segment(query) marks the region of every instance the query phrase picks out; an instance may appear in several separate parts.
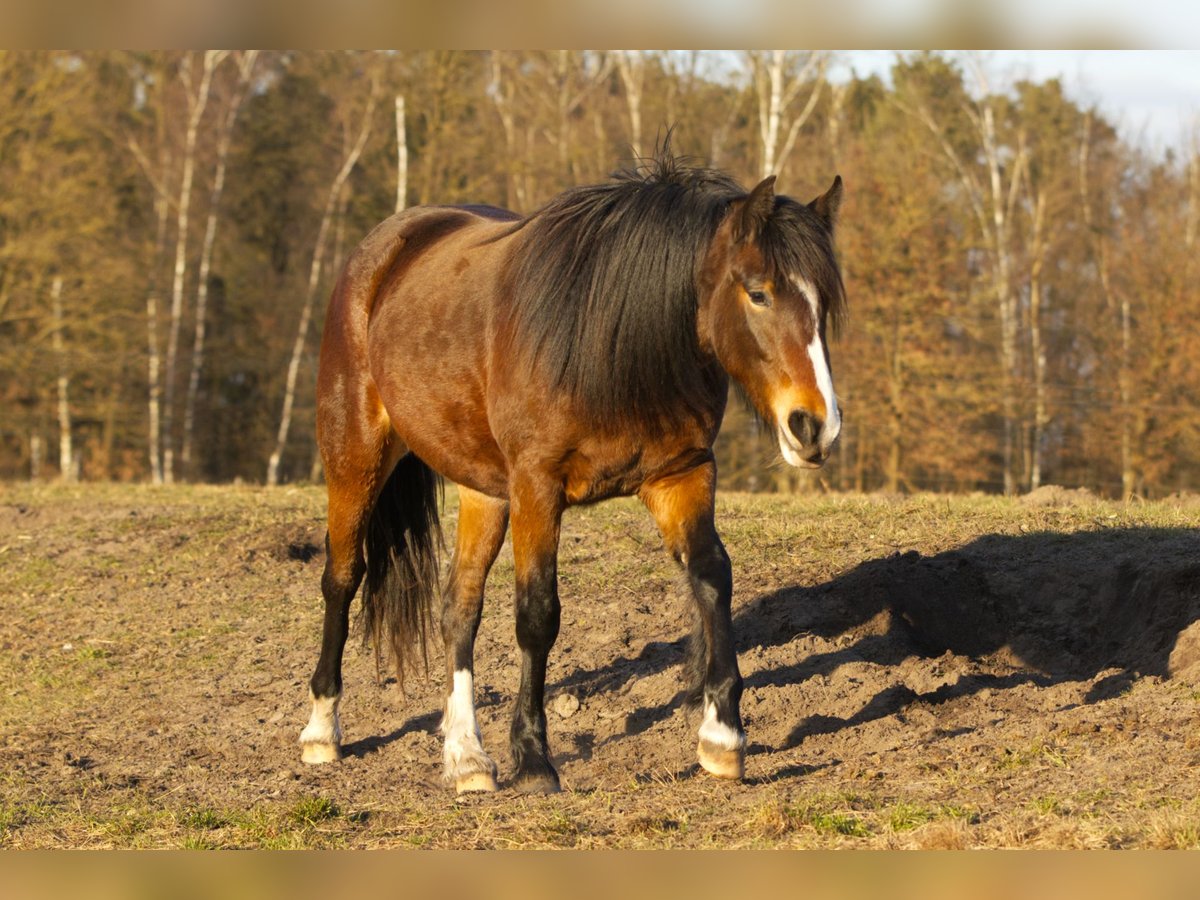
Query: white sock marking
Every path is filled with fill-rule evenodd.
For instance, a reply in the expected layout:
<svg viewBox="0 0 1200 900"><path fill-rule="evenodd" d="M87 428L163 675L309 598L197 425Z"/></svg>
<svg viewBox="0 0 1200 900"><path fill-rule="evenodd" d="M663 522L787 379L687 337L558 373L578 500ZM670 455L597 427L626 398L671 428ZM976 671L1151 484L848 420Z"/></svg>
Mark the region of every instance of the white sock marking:
<svg viewBox="0 0 1200 900"><path fill-rule="evenodd" d="M710 701L706 700L704 717L699 730L699 736L702 741L723 750L741 750L745 744L745 735L718 720L716 705Z"/></svg>
<svg viewBox="0 0 1200 900"><path fill-rule="evenodd" d="M475 715L473 696L473 676L469 670L457 670L453 676L453 689L447 701L441 728L445 737L443 753L445 775L452 779L481 771L481 761L486 760L486 767L490 770L491 762L484 752Z"/></svg>
<svg viewBox="0 0 1200 900"><path fill-rule="evenodd" d="M313 706L310 719L300 736L300 743L308 743L340 745L342 736L337 709L341 695L333 698L320 698L312 697Z"/></svg>

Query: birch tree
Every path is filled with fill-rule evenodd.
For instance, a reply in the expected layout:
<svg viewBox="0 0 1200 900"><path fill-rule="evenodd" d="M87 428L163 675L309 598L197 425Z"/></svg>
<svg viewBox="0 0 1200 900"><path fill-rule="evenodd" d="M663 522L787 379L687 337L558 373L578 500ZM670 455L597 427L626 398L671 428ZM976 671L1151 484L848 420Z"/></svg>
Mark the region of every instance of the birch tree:
<svg viewBox="0 0 1200 900"><path fill-rule="evenodd" d="M171 297L170 321L164 367L163 440L163 478L167 484L175 480L174 431L176 381L175 374L183 312L183 298L187 268L187 257L191 199L196 163L196 148L200 125L209 99L213 75L217 67L227 55L228 51L207 50L201 57L199 74L194 73L191 54L185 55L178 74L184 86L187 114L176 214L176 242Z"/></svg>
<svg viewBox="0 0 1200 900"><path fill-rule="evenodd" d="M185 474L191 477L196 403L204 360L207 325L209 278L222 196L225 183L228 153L235 124L244 99L251 83L259 51L249 50L236 52L237 80L231 91L217 129L214 170L204 233L198 267L192 355L185 403L181 463Z"/></svg>
<svg viewBox="0 0 1200 900"><path fill-rule="evenodd" d="M614 51L615 62L623 86L630 128L630 144L634 158L643 157L642 132L642 97L645 79L645 55L643 51L633 50Z"/></svg>
<svg viewBox="0 0 1200 900"><path fill-rule="evenodd" d="M60 439L59 444L59 467L61 480L68 483L75 481L75 470L72 443L72 425L69 396L69 378L64 337L65 326L62 301L63 279L62 275L54 275L51 287L51 297L53 320L53 347L58 369L56 382L57 394L57 413Z"/></svg>
<svg viewBox="0 0 1200 900"><path fill-rule="evenodd" d="M797 51L771 50L767 51L748 51L745 56L757 103L761 161L759 169L760 178L781 174L792 151L801 129L811 116L820 98L829 56L824 51Z"/></svg>
<svg viewBox="0 0 1200 900"><path fill-rule="evenodd" d="M405 100L404 95L396 95L395 101L396 140L397 148L397 184L395 209L397 213L403 210L407 205L408 173L408 149Z"/></svg>
<svg viewBox="0 0 1200 900"><path fill-rule="evenodd" d="M166 252L167 228L172 199L167 183L173 159L166 136L168 109L166 91L168 60L151 56L150 64L139 73L137 89L148 95L147 109L152 111L155 159L151 159L138 136L128 130L123 136L123 143L138 165L152 192L155 228L151 261L146 268L147 390L147 450L151 482L156 485L164 483L162 447L162 366L160 340L161 270Z"/></svg>
<svg viewBox="0 0 1200 900"><path fill-rule="evenodd" d="M306 343L316 296L320 281L327 240L339 197L369 138L380 87L377 74L372 72L369 92L356 134L344 148L341 164L329 187L314 245L308 281L300 319L287 370L283 404L274 446L269 459L266 479L268 485L274 486L279 483L281 461L287 443L295 400L296 387L300 365Z"/></svg>

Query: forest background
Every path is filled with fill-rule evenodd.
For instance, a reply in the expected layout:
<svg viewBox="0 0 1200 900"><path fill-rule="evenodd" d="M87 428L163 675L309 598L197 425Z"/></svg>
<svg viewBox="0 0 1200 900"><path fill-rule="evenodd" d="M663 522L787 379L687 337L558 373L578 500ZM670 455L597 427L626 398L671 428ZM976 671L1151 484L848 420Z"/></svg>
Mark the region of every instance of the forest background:
<svg viewBox="0 0 1200 900"><path fill-rule="evenodd" d="M1193 134L1154 154L1124 138L1099 109L1070 95L1060 80L1013 79L980 55L898 54L888 74L830 77L835 55L822 51L7 52L0 60L0 479L285 482L320 479L313 429L316 359L326 297L346 255L370 228L400 207L423 203L488 202L529 212L569 185L598 181L651 149L671 125L675 150L731 172L745 183L777 173L781 191L808 201L840 173L848 185L838 239L851 306L850 322L830 349L845 426L833 460L813 477L786 470L751 416L734 401L717 445L723 487L759 491L849 490L1026 492L1053 483L1119 497L1156 497L1200 487L1200 301L1195 260L1200 211L1200 143Z"/></svg>

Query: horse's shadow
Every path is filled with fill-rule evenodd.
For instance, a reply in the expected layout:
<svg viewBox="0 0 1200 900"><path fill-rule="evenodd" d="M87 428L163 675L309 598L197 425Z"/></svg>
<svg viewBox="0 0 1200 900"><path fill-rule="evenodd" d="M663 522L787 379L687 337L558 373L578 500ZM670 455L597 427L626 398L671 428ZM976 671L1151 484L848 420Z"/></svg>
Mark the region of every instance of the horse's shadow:
<svg viewBox="0 0 1200 900"><path fill-rule="evenodd" d="M987 689L1004 690L1023 685L1095 680L1083 702L1092 703L1117 695L1143 676L1168 676L1200 664L1200 628L1189 627L1200 618L1200 531L1180 528L1113 528L1084 532L983 536L960 548L926 557L914 551L868 561L822 585L791 585L757 597L735 612L738 651L783 646L804 635L824 638L838 648L752 671L746 678L747 689L779 687L830 674L849 662L863 661L891 667L912 656L938 657L948 652L973 659L1003 654L1002 674L970 674L921 695L902 684L885 687L853 715L840 719L812 710L795 724L783 747L794 747L810 736L831 733L901 712L915 702L940 703ZM657 673L683 660L683 641L649 643L640 653L590 671L575 671L554 686L593 694L616 691L631 680ZM638 733L671 716L683 699L682 691L663 704L634 711L627 719L626 733Z"/></svg>

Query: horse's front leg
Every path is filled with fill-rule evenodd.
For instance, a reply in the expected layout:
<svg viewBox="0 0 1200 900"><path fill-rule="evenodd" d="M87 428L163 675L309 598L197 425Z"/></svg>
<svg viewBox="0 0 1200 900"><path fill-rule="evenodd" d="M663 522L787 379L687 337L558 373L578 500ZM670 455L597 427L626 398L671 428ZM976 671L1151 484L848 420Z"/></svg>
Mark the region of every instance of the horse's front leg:
<svg viewBox="0 0 1200 900"><path fill-rule="evenodd" d="M694 469L646 484L639 495L654 517L669 551L685 570L699 615L699 627L693 642L692 674L697 677L696 699L702 699L703 717L699 730L698 755L702 768L722 778L739 779L744 775L745 737L739 711L742 683L736 657L731 618L732 575L729 558L714 528L715 463L710 461Z"/></svg>
<svg viewBox="0 0 1200 900"><path fill-rule="evenodd" d="M521 681L510 734L511 749L515 767L514 788L525 793L554 793L560 789L558 776L551 762L547 739L544 706L544 691L548 655L557 637L560 623L560 607L557 589L557 555L563 500L560 486L548 481L515 477L510 492L512 537L516 583L516 636L522 654Z"/></svg>

